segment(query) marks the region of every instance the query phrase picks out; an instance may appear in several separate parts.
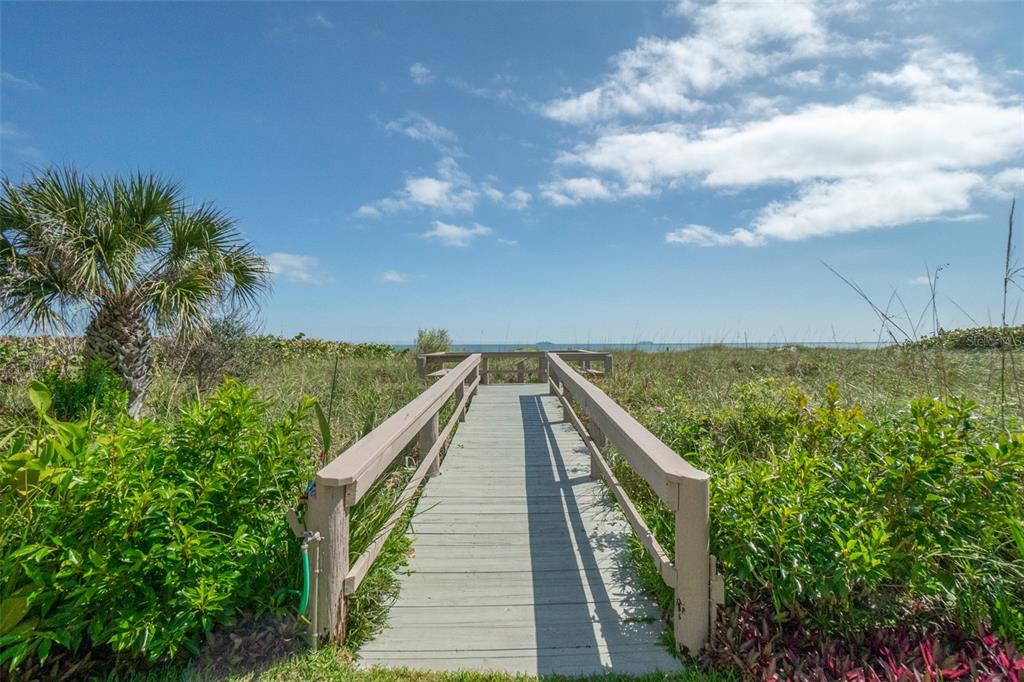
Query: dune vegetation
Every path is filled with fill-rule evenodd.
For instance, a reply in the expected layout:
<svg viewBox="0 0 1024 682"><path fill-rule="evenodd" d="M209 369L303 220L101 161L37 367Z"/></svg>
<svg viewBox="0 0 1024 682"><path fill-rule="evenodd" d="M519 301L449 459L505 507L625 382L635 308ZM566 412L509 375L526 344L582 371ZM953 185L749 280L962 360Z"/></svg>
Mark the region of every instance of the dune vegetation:
<svg viewBox="0 0 1024 682"><path fill-rule="evenodd" d="M362 641L383 626L408 545L397 533L354 599L347 648L306 652L297 620L298 544L282 520L321 461L324 441L336 455L422 390L413 355L386 347L252 336L220 323L189 349L158 339L153 383L141 421L126 416L127 397L110 371L85 364L72 341L6 338L0 352L20 362L5 375L0 584L4 595L4 665L14 680L58 675L80 665L82 673L211 678L234 674L289 680L314 669L341 680L357 675L346 662ZM710 348L678 353L618 353L615 374L596 382L677 452L712 475L712 547L725 574L728 598L713 645L688 673L759 678L770 670L798 664L829 679L853 670L946 670L949 678L971 671L998 675L1024 663L1015 651L1024 637L1024 433L1021 429L1020 381L1001 387L998 352L896 347L873 350L791 348L767 349ZM409 472L402 461L353 515L353 556L358 554L390 513L393 499ZM664 545L671 546L671 517L612 452L619 475ZM650 590L665 603L672 597L637 550L636 561ZM312 414L315 400L330 425L325 433ZM234 632L236 657L221 655ZM268 631L284 646L261 644ZM878 658L880 646L890 651L891 665Z"/></svg>

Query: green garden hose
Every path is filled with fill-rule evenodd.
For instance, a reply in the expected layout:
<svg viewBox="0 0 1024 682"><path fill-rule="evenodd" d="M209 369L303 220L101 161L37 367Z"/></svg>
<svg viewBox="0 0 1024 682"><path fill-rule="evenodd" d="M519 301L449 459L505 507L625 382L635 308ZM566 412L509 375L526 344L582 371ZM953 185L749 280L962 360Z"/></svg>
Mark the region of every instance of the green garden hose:
<svg viewBox="0 0 1024 682"><path fill-rule="evenodd" d="M308 549L309 543L308 539L304 539L302 546L303 580L303 585L300 597L299 610L299 614L305 614L307 609L310 590L310 575Z"/></svg>

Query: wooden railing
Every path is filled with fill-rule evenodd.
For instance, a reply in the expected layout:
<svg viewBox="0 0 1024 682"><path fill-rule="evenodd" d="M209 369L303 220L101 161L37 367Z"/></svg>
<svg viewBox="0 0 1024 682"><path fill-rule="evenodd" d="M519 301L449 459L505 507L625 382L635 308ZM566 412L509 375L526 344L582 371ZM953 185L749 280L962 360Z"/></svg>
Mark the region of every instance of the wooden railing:
<svg viewBox="0 0 1024 682"><path fill-rule="evenodd" d="M715 567L715 558L709 554L709 475L692 466L650 432L602 391L570 367L561 354L549 353L547 360L550 391L560 398L566 415L577 430L591 453L591 476L604 480L666 583L675 590L674 635L680 649L695 654L706 644L715 618L716 606L722 602L724 587ZM635 472L648 484L663 503L675 514L675 544L671 556L662 548L609 466L601 450L610 442ZM570 397L586 415L589 426L585 427L573 408Z"/></svg>
<svg viewBox="0 0 1024 682"><path fill-rule="evenodd" d="M612 371L612 355L585 351L512 351L489 353L440 353L420 355L418 364L422 375L440 377L424 392L320 470L308 499L305 526L306 541L316 540L313 591L306 613L314 639L343 640L345 632L346 600L360 585L424 479L438 471L441 453L481 383L487 383L487 373L507 372L488 368L488 358L522 359L513 376L523 382L529 374L538 375L561 401L566 415L591 452L591 476L604 480L666 583L675 589L674 635L681 650L696 653L707 641L724 590L709 549L708 512L709 476L686 462L569 364L575 361L587 375L600 375L590 364L601 361L606 375ZM359 557L349 562L349 509L360 501L414 439L418 439L419 461L416 470L399 497L395 511ZM609 442L675 515L675 545L670 553L662 548L611 469L602 451ZM439 430L439 413L452 396L456 396L454 412L443 430ZM578 405L589 423L585 426L572 405ZM521 363L536 358L537 369L528 369ZM458 362L452 369L443 365Z"/></svg>
<svg viewBox="0 0 1024 682"><path fill-rule="evenodd" d="M533 350L521 351L496 351L479 353L482 359L480 374L484 385L489 384L492 376L511 376L517 383L523 383L533 376L538 383L545 383L548 378L547 358L549 354L556 354L565 361L571 363L577 363L585 374L600 374L611 376L613 369L613 357L611 353L581 350L537 351ZM443 376L448 371L445 364L460 362L471 354L467 352L448 351L417 355L417 368L421 377ZM519 360L514 368L499 369L491 367L491 361L515 360ZM604 368L602 373L592 366L599 363ZM527 367L527 361L536 361L536 367Z"/></svg>
<svg viewBox="0 0 1024 682"><path fill-rule="evenodd" d="M479 354L467 354L458 364L411 402L327 464L317 473L313 489L308 497L305 525L307 536L320 541L314 546L315 578L312 582L313 591L306 612L314 642L323 638L341 642L345 634L346 600L360 585L425 477L438 471L441 452L457 423L463 419L470 400L481 382ZM362 554L349 565L349 509L358 502L411 442L418 437L419 459L417 468L398 499L396 509ZM454 394L456 398L455 410L444 429L439 432L439 412Z"/></svg>

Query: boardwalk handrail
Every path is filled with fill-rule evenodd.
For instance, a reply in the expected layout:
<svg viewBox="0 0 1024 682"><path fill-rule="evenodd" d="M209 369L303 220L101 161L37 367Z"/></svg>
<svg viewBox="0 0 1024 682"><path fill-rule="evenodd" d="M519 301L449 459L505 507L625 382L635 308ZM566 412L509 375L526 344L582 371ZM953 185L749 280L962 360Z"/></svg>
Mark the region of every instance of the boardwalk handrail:
<svg viewBox="0 0 1024 682"><path fill-rule="evenodd" d="M462 420L470 400L480 383L480 354L469 354L453 369L393 415L318 471L313 489L309 495L305 523L307 532L318 535L320 541L316 549L314 595L306 609L314 641L323 638L340 641L345 637L346 597L353 593L364 578L425 477L438 471L441 451L458 422ZM416 470L398 499L395 511L374 537L365 551L349 565L349 528L348 509L359 501L409 444L419 437L419 462ZM439 434L439 412L454 394L457 399L455 412Z"/></svg>
<svg viewBox="0 0 1024 682"><path fill-rule="evenodd" d="M549 354L556 354L567 362L578 362L586 373L597 373L591 368L592 363L601 363L605 376L611 376L613 369L613 357L611 353L587 350L536 350L484 351L479 353L482 359L480 372L482 384L489 384L491 376L511 375L522 384L530 374L536 376L538 382L545 383L548 379L547 358ZM417 369L421 377L436 376L430 372L433 368L444 371L444 363L459 362L473 354L465 351L442 351L417 355ZM515 369L490 369L491 359L498 360L521 359ZM536 368L526 368L525 360L536 360L537 364Z"/></svg>
<svg viewBox="0 0 1024 682"><path fill-rule="evenodd" d="M567 416L580 434L591 453L592 476L603 478L618 502L631 526L657 567L662 578L675 590L674 631L677 644L682 650L696 654L707 642L715 616L716 605L721 601L722 586L714 567L714 558L709 553L708 507L709 499L709 475L691 465L648 430L600 389L575 371L559 353L548 353L549 390L560 398ZM672 561L652 533L608 465L601 451L606 442L610 442L639 476L644 479L675 516L675 544ZM589 429L584 426L572 407L570 397L581 407L589 422Z"/></svg>

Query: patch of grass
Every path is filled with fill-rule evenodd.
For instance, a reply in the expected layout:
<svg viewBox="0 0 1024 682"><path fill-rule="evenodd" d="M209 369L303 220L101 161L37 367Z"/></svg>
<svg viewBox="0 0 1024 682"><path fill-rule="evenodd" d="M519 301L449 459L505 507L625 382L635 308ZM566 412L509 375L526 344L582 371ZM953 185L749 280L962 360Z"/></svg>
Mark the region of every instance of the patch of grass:
<svg viewBox="0 0 1024 682"><path fill-rule="evenodd" d="M614 674L576 677L564 676L546 676L541 678L530 676L465 671L444 673L405 669L358 669L351 662L351 656L347 651L327 646L316 651L311 651L259 673L245 673L227 677L219 677L191 667L179 667L121 677L110 677L108 682L228 682L305 682L312 680L331 682L526 682L541 680L556 682L577 680L592 682L730 682L736 678L726 673L703 673L691 667L674 674L652 674L636 677Z"/></svg>

